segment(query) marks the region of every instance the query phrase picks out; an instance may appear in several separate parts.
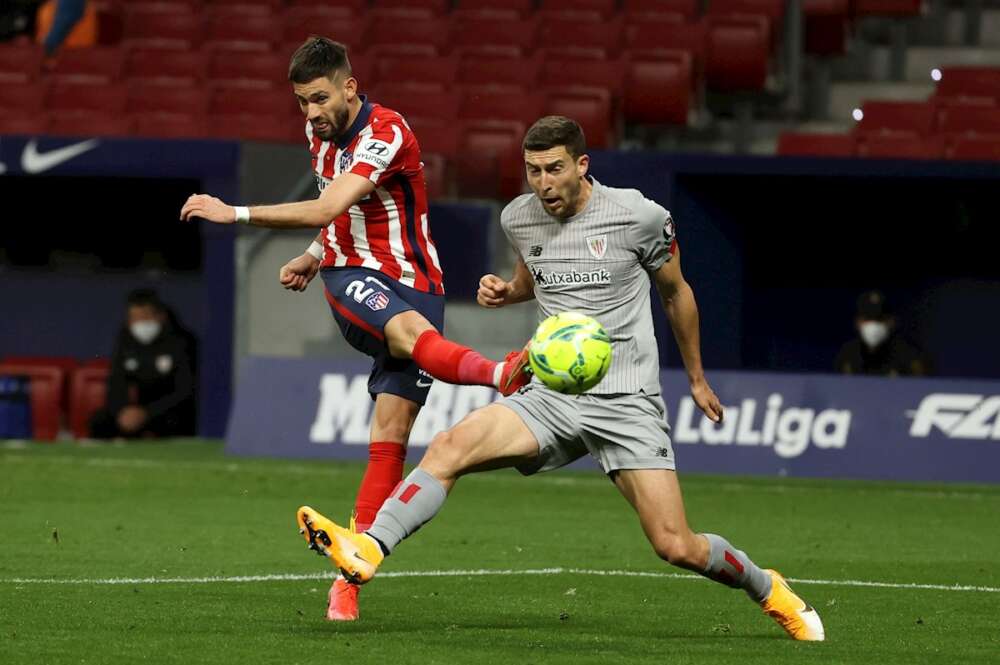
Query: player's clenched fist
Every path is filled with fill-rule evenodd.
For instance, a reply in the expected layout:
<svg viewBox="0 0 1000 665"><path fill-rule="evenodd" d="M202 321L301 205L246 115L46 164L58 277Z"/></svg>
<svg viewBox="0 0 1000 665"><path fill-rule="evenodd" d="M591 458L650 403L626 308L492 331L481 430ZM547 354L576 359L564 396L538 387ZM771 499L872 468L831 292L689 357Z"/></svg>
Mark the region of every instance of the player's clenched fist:
<svg viewBox="0 0 1000 665"><path fill-rule="evenodd" d="M320 262L307 252L285 263L279 271L279 281L285 289L301 292L305 290L309 283L315 276L319 269Z"/></svg>
<svg viewBox="0 0 1000 665"><path fill-rule="evenodd" d="M482 306L489 308L495 308L504 306L510 289L509 283L495 275L488 274L481 277L477 294L477 302Z"/></svg>
<svg viewBox="0 0 1000 665"><path fill-rule="evenodd" d="M180 215L181 221L188 221L192 218L197 217L213 222L227 224L236 222L235 208L212 196L201 194L190 195L183 206Z"/></svg>

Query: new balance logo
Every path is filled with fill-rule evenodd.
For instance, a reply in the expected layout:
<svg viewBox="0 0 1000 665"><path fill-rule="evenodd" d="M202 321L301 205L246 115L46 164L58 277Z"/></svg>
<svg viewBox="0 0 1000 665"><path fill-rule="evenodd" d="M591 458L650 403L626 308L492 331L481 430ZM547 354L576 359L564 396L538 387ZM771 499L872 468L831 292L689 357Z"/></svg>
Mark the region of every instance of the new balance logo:
<svg viewBox="0 0 1000 665"><path fill-rule="evenodd" d="M543 249L541 245L532 245L529 250L528 255L530 257L537 257L541 256Z"/></svg>

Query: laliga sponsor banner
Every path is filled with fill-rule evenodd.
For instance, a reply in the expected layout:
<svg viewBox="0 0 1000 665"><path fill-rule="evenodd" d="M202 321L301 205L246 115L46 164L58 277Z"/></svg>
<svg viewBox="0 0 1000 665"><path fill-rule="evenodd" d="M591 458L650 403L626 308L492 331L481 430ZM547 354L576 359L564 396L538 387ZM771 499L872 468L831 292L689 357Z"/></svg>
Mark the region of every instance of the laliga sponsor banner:
<svg viewBox="0 0 1000 665"><path fill-rule="evenodd" d="M726 408L725 422L718 425L706 420L691 399L683 372L666 369L660 376L679 471L710 473L911 480L1000 482L1000 382L724 372L712 372L709 379ZM288 457L366 458L372 404L366 388L370 363L249 357L244 360L227 438L227 451L237 454ZM436 433L453 425L471 411L498 399L494 390L479 387L457 386L436 382L411 434L411 448L424 448ZM421 453L416 449L409 458L414 462ZM580 464L594 467L588 459Z"/></svg>

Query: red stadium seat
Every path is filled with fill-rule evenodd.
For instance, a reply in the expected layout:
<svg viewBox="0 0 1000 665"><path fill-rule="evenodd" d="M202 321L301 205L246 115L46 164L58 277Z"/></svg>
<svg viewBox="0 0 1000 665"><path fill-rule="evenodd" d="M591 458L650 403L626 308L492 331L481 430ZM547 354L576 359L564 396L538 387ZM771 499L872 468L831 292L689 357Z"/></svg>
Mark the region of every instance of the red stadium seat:
<svg viewBox="0 0 1000 665"><path fill-rule="evenodd" d="M75 357L65 356L27 356L5 355L0 363L7 364L47 368L52 367L58 368L65 377L70 377L79 366L79 362ZM67 411L69 403L69 387L68 382L63 385L63 391L60 395L60 411Z"/></svg>
<svg viewBox="0 0 1000 665"><path fill-rule="evenodd" d="M976 161L981 160L1000 161L1000 134L993 135L963 135L954 137L946 151L947 159Z"/></svg>
<svg viewBox="0 0 1000 665"><path fill-rule="evenodd" d="M287 116L275 114L261 113L235 113L233 114L214 114L208 117L208 136L214 138L269 142L292 143L304 140L300 125L297 132L292 132Z"/></svg>
<svg viewBox="0 0 1000 665"><path fill-rule="evenodd" d="M227 15L209 17L205 33L205 46L210 49L215 50L237 51L241 52L270 51L281 36L280 32L275 30L275 21L269 16L248 15L236 21Z"/></svg>
<svg viewBox="0 0 1000 665"><path fill-rule="evenodd" d="M447 160L443 155L432 153L425 153L421 152L421 157L428 199L434 200L446 197L449 194L448 189Z"/></svg>
<svg viewBox="0 0 1000 665"><path fill-rule="evenodd" d="M185 13L190 14L198 12L203 8L203 4L202 0L130 0L127 2L122 2L122 7L126 12L131 13L139 12L144 13Z"/></svg>
<svg viewBox="0 0 1000 665"><path fill-rule="evenodd" d="M241 95L235 95L228 89L213 89L209 95L209 113L216 115L234 114L239 115L272 115L284 118L286 124L291 121L298 122L302 118L300 109L293 95L287 89L275 90L257 90L253 92L249 99Z"/></svg>
<svg viewBox="0 0 1000 665"><path fill-rule="evenodd" d="M905 159L937 159L943 157L944 152L942 139L935 137L925 137L913 132L885 132L858 136L857 152L858 156L870 158Z"/></svg>
<svg viewBox="0 0 1000 665"><path fill-rule="evenodd" d="M523 123L487 121L466 123L463 132L460 151L456 161L458 194L464 197L483 197L509 199L518 195L523 190L524 174L523 157L521 151L521 145L526 128Z"/></svg>
<svg viewBox="0 0 1000 665"><path fill-rule="evenodd" d="M295 48L312 35L326 36L348 46L349 52L361 46L368 23L364 17L355 16L349 9L340 7L329 7L324 4L290 8L283 16L283 41L287 44L294 43ZM288 51L285 55L290 57L292 52Z"/></svg>
<svg viewBox="0 0 1000 665"><path fill-rule="evenodd" d="M382 53L415 53L424 52L430 55L443 54L447 51L450 42L448 29L441 19L418 12L399 10L376 10L371 12L371 23L364 40L365 50L376 50Z"/></svg>
<svg viewBox="0 0 1000 665"><path fill-rule="evenodd" d="M632 56L654 54L664 51L684 50L690 52L694 60L695 71L701 71L704 67L707 45L707 27L704 22L691 24L684 22L684 18L681 14L661 15L655 20L650 19L627 23L625 29L626 52Z"/></svg>
<svg viewBox="0 0 1000 665"><path fill-rule="evenodd" d="M456 10L460 11L469 10L485 10L516 11L523 15L530 14L534 9L534 0L456 0Z"/></svg>
<svg viewBox="0 0 1000 665"><path fill-rule="evenodd" d="M73 137L120 137L127 136L133 133L132 118L122 114L111 114L104 112L68 110L63 110L56 113L49 113L49 128L47 133L52 136Z"/></svg>
<svg viewBox="0 0 1000 665"><path fill-rule="evenodd" d="M824 134L785 132L778 137L777 154L783 156L850 157L854 155L856 142L855 136L848 134Z"/></svg>
<svg viewBox="0 0 1000 665"><path fill-rule="evenodd" d="M851 19L850 0L803 0L802 9L805 18L804 45L807 53L818 55L840 55L846 53L848 33Z"/></svg>
<svg viewBox="0 0 1000 665"><path fill-rule="evenodd" d="M187 51L202 43L202 19L195 13L143 11L134 10L127 13L125 22L123 44L127 48L155 48Z"/></svg>
<svg viewBox="0 0 1000 665"><path fill-rule="evenodd" d="M208 66L206 56L200 51L185 52L155 49L135 49L127 54L124 73L126 78L139 79L144 83L175 87L198 86L204 80Z"/></svg>
<svg viewBox="0 0 1000 665"><path fill-rule="evenodd" d="M46 108L51 111L70 112L91 112L107 114L118 114L124 110L126 99L126 87L112 84L98 85L63 83L56 83L49 86L46 98Z"/></svg>
<svg viewBox="0 0 1000 665"><path fill-rule="evenodd" d="M545 115L561 115L574 119L579 123L585 134L587 146L594 148L607 148L613 146L615 134L611 95L607 90L581 90L573 92L552 92L548 94L545 110Z"/></svg>
<svg viewBox="0 0 1000 665"><path fill-rule="evenodd" d="M899 17L920 15L922 8L922 0L854 0L854 11L857 16L892 16Z"/></svg>
<svg viewBox="0 0 1000 665"><path fill-rule="evenodd" d="M0 86L0 112L0 116L17 111L25 113L37 113L43 108L46 90L43 84L32 82L26 83L7 83Z"/></svg>
<svg viewBox="0 0 1000 665"><path fill-rule="evenodd" d="M358 16L368 8L368 4L367 0L324 0L322 6L334 9L339 11L344 10L349 10ZM305 7L314 9L317 5L316 0L288 0L289 9L296 10Z"/></svg>
<svg viewBox="0 0 1000 665"><path fill-rule="evenodd" d="M12 83L25 83L36 81L40 75L43 52L40 46L32 44L23 45L5 44L0 44L0 86Z"/></svg>
<svg viewBox="0 0 1000 665"><path fill-rule="evenodd" d="M886 101L865 101L861 108L863 116L854 130L861 135L886 131L895 132L909 132L921 135L927 135L933 132L935 117L935 106L928 102Z"/></svg>
<svg viewBox="0 0 1000 665"><path fill-rule="evenodd" d="M443 121L450 121L457 118L459 95L452 91L443 91L422 87L384 85L376 88L371 91L370 101L381 104L400 113L406 117L428 117L437 118Z"/></svg>
<svg viewBox="0 0 1000 665"><path fill-rule="evenodd" d="M375 9L401 9L429 11L436 15L442 15L447 13L450 9L450 4L449 0L374 0L373 5Z"/></svg>
<svg viewBox="0 0 1000 665"><path fill-rule="evenodd" d="M536 38L536 48L551 48L552 52L565 54L574 51L598 50L600 54L597 59L605 59L617 56L621 50L624 30L624 26L621 20L608 20L598 23L584 21L566 20L555 16L552 20L542 19Z"/></svg>
<svg viewBox="0 0 1000 665"><path fill-rule="evenodd" d="M539 23L537 17L514 19L497 19L457 14L452 22L452 41L457 49L472 47L479 49L513 49L516 55L529 54L534 47Z"/></svg>
<svg viewBox="0 0 1000 665"><path fill-rule="evenodd" d="M626 20L630 21L639 19L644 20L654 18L659 15L670 14L679 14L689 21L700 15L701 0L625 0L623 9L626 16Z"/></svg>
<svg viewBox="0 0 1000 665"><path fill-rule="evenodd" d="M464 92L459 103L458 116L461 120L478 121L497 121L516 122L528 126L544 115L545 99L543 94L526 89L513 87L508 89L482 90L473 88Z"/></svg>
<svg viewBox="0 0 1000 665"><path fill-rule="evenodd" d="M0 362L0 375L30 377L30 401L32 413L32 435L34 439L49 441L55 440L59 432L61 417L60 403L64 390L66 378L65 371L57 366L41 366Z"/></svg>
<svg viewBox="0 0 1000 665"><path fill-rule="evenodd" d="M208 84L213 87L242 88L269 88L287 85L287 79L289 58L282 54L267 52L234 53L229 51L217 51L211 57L208 69Z"/></svg>
<svg viewBox="0 0 1000 665"><path fill-rule="evenodd" d="M512 86L531 87L537 83L541 62L537 59L492 57L488 55L480 57L465 57L459 59L457 80L464 88L499 86Z"/></svg>
<svg viewBox="0 0 1000 665"><path fill-rule="evenodd" d="M583 67L578 61L553 58L546 58L542 63L539 78L540 84L544 90L551 91L573 90L577 88L590 89L607 89L615 99L620 100L624 95L627 70L627 62L623 59L589 62Z"/></svg>
<svg viewBox="0 0 1000 665"><path fill-rule="evenodd" d="M152 138L183 139L198 139L208 136L208 121L206 116L187 113L150 112L152 113L130 113L132 128L134 136Z"/></svg>
<svg viewBox="0 0 1000 665"><path fill-rule="evenodd" d="M990 135L1000 135L1000 107L975 104L962 105L958 104L939 106L937 110L937 133L942 134L966 134L970 133Z"/></svg>
<svg viewBox="0 0 1000 665"><path fill-rule="evenodd" d="M628 64L627 83L625 88L624 111L626 120L643 124L667 124L686 125L691 104L692 76L692 55L686 51L664 52L655 57L629 60Z"/></svg>
<svg viewBox="0 0 1000 665"><path fill-rule="evenodd" d="M73 83L110 83L120 79L123 71L124 61L124 52L120 49L112 47L92 47L74 49L65 53L58 59L55 69L49 74L50 80Z"/></svg>
<svg viewBox="0 0 1000 665"><path fill-rule="evenodd" d="M950 97L967 96L1000 98L1000 67L955 66L955 67L941 67L941 78L936 87L935 95L939 97Z"/></svg>
<svg viewBox="0 0 1000 665"><path fill-rule="evenodd" d="M228 16L234 18L239 18L245 16L269 16L274 13L279 12L283 9L283 3L279 0L212 0L203 7L207 14L218 16Z"/></svg>
<svg viewBox="0 0 1000 665"><path fill-rule="evenodd" d="M134 114L179 114L203 115L207 112L210 96L207 88L183 87L173 88L156 84L140 83L135 83L128 86L128 94L126 102L126 111Z"/></svg>
<svg viewBox="0 0 1000 665"><path fill-rule="evenodd" d="M750 15L763 15L768 17L775 26L779 25L785 14L785 0L712 0L708 5L708 14L715 15L731 15L735 14Z"/></svg>
<svg viewBox="0 0 1000 665"><path fill-rule="evenodd" d="M459 151L459 145L461 137L461 132L454 121L447 121L439 118L414 115L407 115L406 120L416 137L421 150L421 154L428 153L438 154L448 159L452 159L456 157Z"/></svg>
<svg viewBox="0 0 1000 665"><path fill-rule="evenodd" d="M70 392L69 413L69 429L77 439L89 437L89 421L94 413L105 406L107 398L107 383L109 371L107 368L93 367L84 367L76 370L72 375Z"/></svg>
<svg viewBox="0 0 1000 665"><path fill-rule="evenodd" d="M375 78L382 84L400 84L429 85L444 88L452 87L457 80L458 63L456 59L452 57L436 56L428 57L379 57L375 63Z"/></svg>
<svg viewBox="0 0 1000 665"><path fill-rule="evenodd" d="M7 136L22 135L26 136L47 134L49 124L48 119L44 114L34 113L29 113L22 111L11 111L3 110L0 114L0 136Z"/></svg>
<svg viewBox="0 0 1000 665"><path fill-rule="evenodd" d="M597 12L607 19L617 12L617 4L616 0L541 0L540 10L544 12L565 12L588 11Z"/></svg>
<svg viewBox="0 0 1000 665"><path fill-rule="evenodd" d="M768 71L768 58L770 46L770 30L768 20L765 16L710 16L706 18L708 27L705 69L708 88L721 92L759 91L764 89Z"/></svg>

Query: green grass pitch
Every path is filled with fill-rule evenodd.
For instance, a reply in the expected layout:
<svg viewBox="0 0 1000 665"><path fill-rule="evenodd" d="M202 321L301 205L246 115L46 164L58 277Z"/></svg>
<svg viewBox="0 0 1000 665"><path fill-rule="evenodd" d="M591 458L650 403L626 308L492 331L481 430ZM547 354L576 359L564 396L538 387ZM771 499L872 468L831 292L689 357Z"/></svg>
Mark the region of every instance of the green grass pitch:
<svg viewBox="0 0 1000 665"><path fill-rule="evenodd" d="M768 663L1000 663L1000 487L681 476L691 526L724 535L758 562L802 581L792 584L823 615L828 641L820 644L793 643L741 593L674 570L653 556L630 509L607 480L597 473L557 472L526 480L510 470L463 478L440 515L385 562L380 577L362 591L362 620L334 625L322 619L331 570L325 560L308 551L294 524L294 509L305 502L334 517L347 517L363 467L358 464L226 458L217 442L182 441L87 447L66 444L0 448L0 663L333 663L355 664L441 663ZM655 576L626 576L612 571L650 572ZM448 571L447 576L418 575L419 571ZM882 587L846 583L851 581L887 583Z"/></svg>

